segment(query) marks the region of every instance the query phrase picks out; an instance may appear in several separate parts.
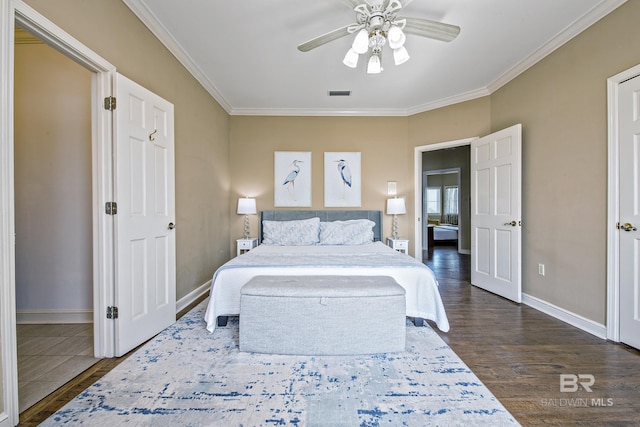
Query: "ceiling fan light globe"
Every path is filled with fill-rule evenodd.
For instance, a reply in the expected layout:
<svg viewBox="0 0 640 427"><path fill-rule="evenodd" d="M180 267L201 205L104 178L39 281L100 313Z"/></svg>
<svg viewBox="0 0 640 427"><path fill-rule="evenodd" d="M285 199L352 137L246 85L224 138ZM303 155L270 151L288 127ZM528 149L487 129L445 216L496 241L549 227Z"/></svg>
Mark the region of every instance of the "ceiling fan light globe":
<svg viewBox="0 0 640 427"><path fill-rule="evenodd" d="M407 50L404 46L399 47L401 48L394 49L393 53L394 55L394 61L395 65L400 65L406 62L410 59L410 57Z"/></svg>
<svg viewBox="0 0 640 427"><path fill-rule="evenodd" d="M343 64L351 68L356 68L358 63L359 55L353 49L349 49L345 56L343 60Z"/></svg>
<svg viewBox="0 0 640 427"><path fill-rule="evenodd" d="M368 50L368 41L369 35L367 30L363 28L359 31L354 40L352 47L353 51L358 54L365 54Z"/></svg>
<svg viewBox="0 0 640 427"><path fill-rule="evenodd" d="M372 55L369 59L367 69L367 73L370 74L376 74L381 73L382 70L380 57L377 55Z"/></svg>
<svg viewBox="0 0 640 427"><path fill-rule="evenodd" d="M390 28L387 34L388 44L391 49L397 49L403 46L406 40L406 37L403 31L397 26L393 24Z"/></svg>

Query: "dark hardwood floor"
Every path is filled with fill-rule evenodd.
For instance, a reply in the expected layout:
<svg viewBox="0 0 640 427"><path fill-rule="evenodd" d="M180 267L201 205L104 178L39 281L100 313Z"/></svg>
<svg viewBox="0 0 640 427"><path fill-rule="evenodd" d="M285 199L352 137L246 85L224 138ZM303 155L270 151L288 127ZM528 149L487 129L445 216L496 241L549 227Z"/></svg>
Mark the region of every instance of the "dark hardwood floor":
<svg viewBox="0 0 640 427"><path fill-rule="evenodd" d="M456 247L439 247L424 253L424 261L436 274L451 327L449 333L438 333L523 426L564 426L573 425L616 426L640 425L640 352L630 347L603 340L525 305L519 305L470 285L470 256L457 254ZM568 376L561 393L560 374L571 375L592 375L595 380L588 393ZM588 387L591 378L582 377ZM576 386L580 391L571 392Z"/></svg>
<svg viewBox="0 0 640 427"><path fill-rule="evenodd" d="M470 285L470 256L459 255L454 247L439 247L425 254L425 263L435 271L451 326L450 332L439 334L523 426L568 426L572 425L617 426L640 425L640 352L627 346L607 342L524 305L518 305ZM36 426L74 397L124 360L125 358L102 360L43 400L21 414L20 426ZM565 384L565 392L561 392L560 374L571 375L592 375L595 380L589 393L582 389L573 393L570 381Z"/></svg>

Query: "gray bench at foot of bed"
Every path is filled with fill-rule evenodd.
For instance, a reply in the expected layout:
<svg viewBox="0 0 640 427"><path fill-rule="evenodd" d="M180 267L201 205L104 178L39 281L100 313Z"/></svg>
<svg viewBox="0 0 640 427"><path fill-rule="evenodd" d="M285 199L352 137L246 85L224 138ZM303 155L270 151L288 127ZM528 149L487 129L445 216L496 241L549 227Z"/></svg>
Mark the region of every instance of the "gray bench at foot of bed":
<svg viewBox="0 0 640 427"><path fill-rule="evenodd" d="M382 276L256 276L241 289L239 345L240 351L279 354L314 355L335 355L366 354L405 351L406 316L405 290L390 277Z"/></svg>
<svg viewBox="0 0 640 427"><path fill-rule="evenodd" d="M217 319L217 326L222 327L226 326L228 322L228 317L230 316L218 316ZM413 317L413 322L416 327L420 327L424 326L424 319L417 317Z"/></svg>

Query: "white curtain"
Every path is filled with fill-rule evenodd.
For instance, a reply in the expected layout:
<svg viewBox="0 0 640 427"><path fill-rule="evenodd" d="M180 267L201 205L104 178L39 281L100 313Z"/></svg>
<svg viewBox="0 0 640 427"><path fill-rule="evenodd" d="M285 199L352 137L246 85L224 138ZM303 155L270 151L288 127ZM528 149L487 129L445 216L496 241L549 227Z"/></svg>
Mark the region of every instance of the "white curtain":
<svg viewBox="0 0 640 427"><path fill-rule="evenodd" d="M458 224L458 186L446 186L444 189L444 223L456 225Z"/></svg>

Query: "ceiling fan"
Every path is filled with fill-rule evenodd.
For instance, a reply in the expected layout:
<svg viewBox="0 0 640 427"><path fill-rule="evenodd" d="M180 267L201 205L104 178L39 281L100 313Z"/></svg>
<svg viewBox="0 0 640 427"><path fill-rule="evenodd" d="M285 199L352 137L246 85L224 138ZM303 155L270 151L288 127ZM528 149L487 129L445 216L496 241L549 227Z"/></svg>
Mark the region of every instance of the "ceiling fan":
<svg viewBox="0 0 640 427"><path fill-rule="evenodd" d="M404 44L406 38L405 33L429 38L447 42L454 40L460 32L460 27L427 19L408 17L397 17L403 6L399 0L346 0L356 13L356 22L329 32L299 45L297 49L304 53L322 45L351 34L357 33L351 48L345 56L343 63L349 67L356 68L359 55L369 53L367 73L375 74L382 72L381 57L383 47L387 44L393 51L395 64L400 65L408 60L409 56ZM405 6L411 1L405 0Z"/></svg>

